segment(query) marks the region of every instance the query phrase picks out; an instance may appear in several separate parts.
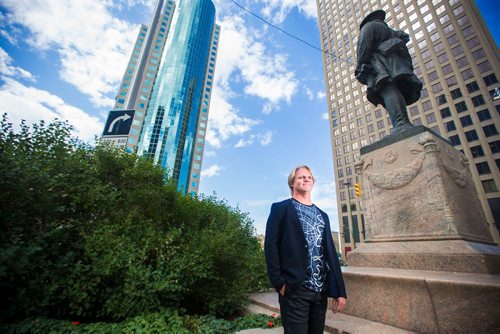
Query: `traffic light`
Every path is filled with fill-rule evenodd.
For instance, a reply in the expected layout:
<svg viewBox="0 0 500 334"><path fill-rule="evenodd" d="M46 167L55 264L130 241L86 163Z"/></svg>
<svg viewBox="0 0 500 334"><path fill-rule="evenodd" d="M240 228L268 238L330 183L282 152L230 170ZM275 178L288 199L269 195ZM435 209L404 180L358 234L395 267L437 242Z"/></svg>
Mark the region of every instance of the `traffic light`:
<svg viewBox="0 0 500 334"><path fill-rule="evenodd" d="M361 197L361 192L360 185L361 184L357 183L353 186L355 186L355 193L357 197Z"/></svg>

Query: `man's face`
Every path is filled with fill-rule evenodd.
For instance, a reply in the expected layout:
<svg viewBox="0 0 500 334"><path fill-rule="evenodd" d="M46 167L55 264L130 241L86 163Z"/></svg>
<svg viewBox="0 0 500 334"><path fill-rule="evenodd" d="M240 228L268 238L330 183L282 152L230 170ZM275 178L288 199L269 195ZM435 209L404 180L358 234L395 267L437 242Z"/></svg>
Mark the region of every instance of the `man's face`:
<svg viewBox="0 0 500 334"><path fill-rule="evenodd" d="M313 188L314 184L314 181L312 176L310 172L305 168L301 168L296 171L294 182L293 185L293 189L294 193L302 193L311 192Z"/></svg>

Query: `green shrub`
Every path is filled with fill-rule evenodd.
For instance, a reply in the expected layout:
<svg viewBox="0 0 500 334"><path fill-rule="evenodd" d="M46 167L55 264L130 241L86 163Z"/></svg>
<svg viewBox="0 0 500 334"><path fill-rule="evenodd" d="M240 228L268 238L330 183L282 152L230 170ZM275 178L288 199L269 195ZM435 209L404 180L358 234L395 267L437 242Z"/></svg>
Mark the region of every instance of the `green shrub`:
<svg viewBox="0 0 500 334"><path fill-rule="evenodd" d="M254 233L252 222L247 215L212 196L201 198L181 195L174 185L164 180L164 171L146 159L101 145L92 146L81 144L69 135L71 128L59 120L47 125L42 122L31 129L22 123L20 133L15 133L4 115L0 137L0 292L0 321L10 322L29 317L69 318L84 321L118 321L143 314L153 313L165 308L185 309L189 313L231 314L241 309L246 299L244 294L268 286L262 250Z"/></svg>
<svg viewBox="0 0 500 334"><path fill-rule="evenodd" d="M8 334L44 334L48 333L109 334L128 333L141 334L171 333L174 334L219 334L232 333L246 329L278 327L282 325L280 317L274 317L262 314L254 314L238 318L232 321L222 319L218 319L213 316L195 316L179 315L177 311L173 310L164 310L161 312L157 312L128 319L118 323L107 323L103 322L93 323L82 323L75 321L58 320L43 318L33 318L27 319L19 323L7 325L0 325L0 332Z"/></svg>

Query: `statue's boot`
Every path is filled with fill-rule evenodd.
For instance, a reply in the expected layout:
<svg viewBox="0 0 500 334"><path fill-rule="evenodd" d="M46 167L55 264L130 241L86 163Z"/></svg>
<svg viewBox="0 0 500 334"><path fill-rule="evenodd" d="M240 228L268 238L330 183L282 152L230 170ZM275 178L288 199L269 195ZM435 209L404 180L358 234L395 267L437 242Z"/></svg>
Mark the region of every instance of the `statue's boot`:
<svg viewBox="0 0 500 334"><path fill-rule="evenodd" d="M393 125L393 127L391 130L391 134L393 134L401 132L409 128L412 128L413 126L410 121L407 113L406 106L405 106L403 110L400 110L393 114L389 113L390 118Z"/></svg>
<svg viewBox="0 0 500 334"><path fill-rule="evenodd" d="M400 132L410 127L413 127L409 119L406 107L406 103L404 98L400 91L393 85L389 83L382 89L380 93L383 100L383 105L387 111L391 120L393 127L391 131L392 134Z"/></svg>

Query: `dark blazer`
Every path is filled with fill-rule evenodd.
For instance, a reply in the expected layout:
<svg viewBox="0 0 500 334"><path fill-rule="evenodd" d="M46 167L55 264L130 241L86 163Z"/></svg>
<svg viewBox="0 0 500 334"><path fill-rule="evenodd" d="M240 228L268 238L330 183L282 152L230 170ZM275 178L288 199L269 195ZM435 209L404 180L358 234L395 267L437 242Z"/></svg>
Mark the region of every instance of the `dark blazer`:
<svg viewBox="0 0 500 334"><path fill-rule="evenodd" d="M307 268L308 258L308 253L307 244L300 221L291 199L272 204L271 211L267 222L264 247L268 274L273 287L279 292L279 291L285 283L293 290L301 286L304 282ZM342 297L347 298L338 256L334 246L328 217L326 213L321 210L319 210L325 222L325 235L323 239L323 247L329 270L327 274L328 296L335 298Z"/></svg>

